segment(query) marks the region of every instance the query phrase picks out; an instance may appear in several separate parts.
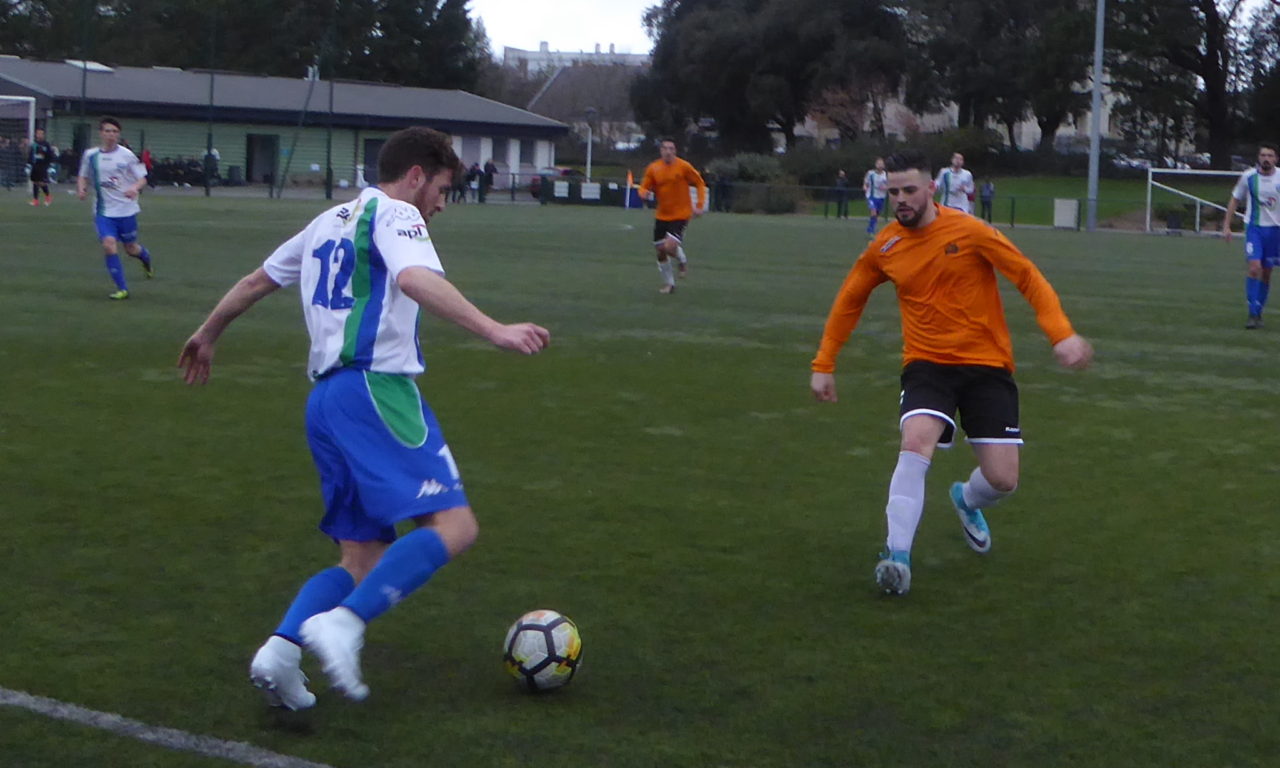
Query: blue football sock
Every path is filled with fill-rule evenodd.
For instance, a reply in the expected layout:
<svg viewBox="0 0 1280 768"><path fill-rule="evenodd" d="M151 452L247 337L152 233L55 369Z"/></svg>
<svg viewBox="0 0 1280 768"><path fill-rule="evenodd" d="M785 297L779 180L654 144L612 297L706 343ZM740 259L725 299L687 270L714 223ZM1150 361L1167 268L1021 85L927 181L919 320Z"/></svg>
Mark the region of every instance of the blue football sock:
<svg viewBox="0 0 1280 768"><path fill-rule="evenodd" d="M127 286L121 262L118 254L105 255L105 261L106 267L118 289L123 291L127 290Z"/></svg>
<svg viewBox="0 0 1280 768"><path fill-rule="evenodd" d="M274 633L302 646L299 629L304 621L314 615L330 610L338 605L351 593L355 586L353 576L343 568L335 566L315 574L302 586Z"/></svg>
<svg viewBox="0 0 1280 768"><path fill-rule="evenodd" d="M1257 313L1260 317L1266 304L1269 294L1269 283L1265 282L1259 281L1259 285L1257 297L1258 309Z"/></svg>
<svg viewBox="0 0 1280 768"><path fill-rule="evenodd" d="M1257 316L1260 310L1259 306L1258 297L1261 281L1251 277L1246 277L1246 297L1248 308L1248 312L1250 316Z"/></svg>
<svg viewBox="0 0 1280 768"><path fill-rule="evenodd" d="M151 260L149 252L145 246L142 246L140 252L134 257L141 261L146 268L150 268Z"/></svg>
<svg viewBox="0 0 1280 768"><path fill-rule="evenodd" d="M418 528L392 543L378 563L356 589L342 602L342 606L351 610L367 623L378 617L425 583L441 567L449 561L449 554L439 535L432 528Z"/></svg>

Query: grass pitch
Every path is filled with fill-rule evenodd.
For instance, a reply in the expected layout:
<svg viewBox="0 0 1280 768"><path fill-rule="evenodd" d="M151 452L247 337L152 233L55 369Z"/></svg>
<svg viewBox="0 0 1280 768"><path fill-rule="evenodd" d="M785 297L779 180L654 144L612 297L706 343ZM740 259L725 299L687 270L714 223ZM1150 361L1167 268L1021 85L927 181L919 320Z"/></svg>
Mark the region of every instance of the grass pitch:
<svg viewBox="0 0 1280 768"><path fill-rule="evenodd" d="M807 368L832 296L864 240L859 222L715 215L691 225L691 274L673 297L658 296L645 212L471 205L450 209L431 226L451 279L481 307L503 321L535 320L553 331L552 348L533 359L502 353L433 319L422 323L428 372L420 384L443 424L483 527L478 545L370 629L364 662L372 698L354 705L333 694L308 661L321 703L306 714L269 712L247 682L247 663L305 577L335 561L332 544L314 530L320 501L302 430L306 342L295 291L268 298L225 334L208 388L185 389L172 366L182 343L225 289L324 206L322 202L147 197L140 225L159 272L149 283L130 262L131 300L111 303L87 208L61 196L53 208L29 209L17 194L0 196L6 248L0 256L0 481L6 493L0 686L337 766L1104 766L1265 766L1280 752L1272 639L1280 632L1276 438L1280 327L1245 333L1240 245L1206 240L1017 230L1013 236L1056 285L1076 326L1099 350L1094 370L1058 371L1027 305L1011 290L1006 298L1020 366L1025 446L1021 490L990 514L994 551L983 559L965 547L945 489L973 466L966 447L936 457L907 598L881 598L871 582L894 457L900 338L891 287L881 287L841 358L838 405L811 402ZM226 764L0 708L0 761L10 766L210 766ZM511 620L539 606L569 614L584 633L584 669L567 690L528 697L500 668L500 643Z"/></svg>

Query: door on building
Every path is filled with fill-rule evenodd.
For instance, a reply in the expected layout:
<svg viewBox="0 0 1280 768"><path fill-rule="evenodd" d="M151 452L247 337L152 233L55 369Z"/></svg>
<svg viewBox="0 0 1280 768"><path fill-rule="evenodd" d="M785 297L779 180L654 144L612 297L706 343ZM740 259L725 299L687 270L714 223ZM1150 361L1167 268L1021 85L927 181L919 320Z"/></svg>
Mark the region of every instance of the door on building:
<svg viewBox="0 0 1280 768"><path fill-rule="evenodd" d="M279 155L279 135L248 134L246 138L246 178L249 183L259 183L272 184L276 181L277 167Z"/></svg>
<svg viewBox="0 0 1280 768"><path fill-rule="evenodd" d="M365 138L363 142L363 180L368 185L374 185L378 183L377 158L382 147L385 143L385 139L373 139Z"/></svg>

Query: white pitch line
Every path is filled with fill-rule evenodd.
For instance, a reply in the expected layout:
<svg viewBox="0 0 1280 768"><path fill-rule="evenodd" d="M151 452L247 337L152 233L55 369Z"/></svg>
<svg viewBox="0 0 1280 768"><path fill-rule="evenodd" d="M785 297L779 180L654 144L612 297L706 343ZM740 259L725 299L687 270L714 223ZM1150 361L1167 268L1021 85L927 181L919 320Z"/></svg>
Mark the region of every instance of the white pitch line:
<svg viewBox="0 0 1280 768"><path fill-rule="evenodd" d="M150 725L115 714L102 712L48 698L0 687L0 704L28 710L35 713L107 731L174 750L220 758L256 768L334 768L327 765L276 753L242 742L228 741L175 729Z"/></svg>

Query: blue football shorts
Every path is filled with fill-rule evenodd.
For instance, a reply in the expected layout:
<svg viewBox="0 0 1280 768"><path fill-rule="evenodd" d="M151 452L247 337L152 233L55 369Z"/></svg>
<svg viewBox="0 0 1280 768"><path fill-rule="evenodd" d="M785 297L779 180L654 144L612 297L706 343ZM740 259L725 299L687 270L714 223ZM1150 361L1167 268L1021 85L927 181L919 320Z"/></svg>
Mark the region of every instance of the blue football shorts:
<svg viewBox="0 0 1280 768"><path fill-rule="evenodd" d="M99 239L100 240L111 237L121 243L128 244L136 242L138 238L137 215L122 217L110 217L98 215L94 217Z"/></svg>
<svg viewBox="0 0 1280 768"><path fill-rule="evenodd" d="M1246 261L1260 260L1264 268L1280 266L1280 227L1247 226L1245 248Z"/></svg>
<svg viewBox="0 0 1280 768"><path fill-rule="evenodd" d="M878 198L872 197L867 199L869 209L874 210L877 215L883 212L886 198Z"/></svg>
<svg viewBox="0 0 1280 768"><path fill-rule="evenodd" d="M319 474L325 510L319 529L336 540L392 542L396 537L395 524L401 520L468 505L461 477L435 417L411 377L344 368L318 379L307 401L305 433Z"/></svg>

